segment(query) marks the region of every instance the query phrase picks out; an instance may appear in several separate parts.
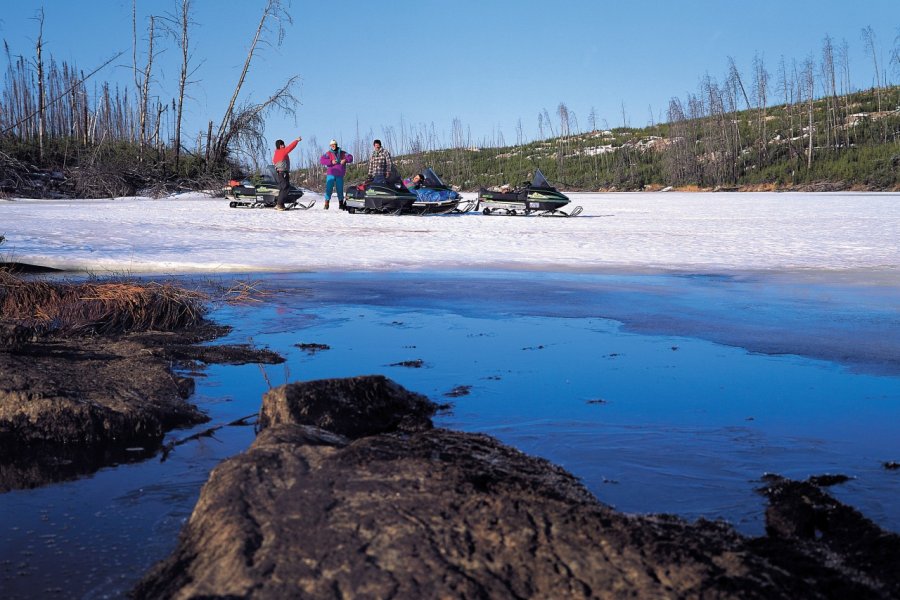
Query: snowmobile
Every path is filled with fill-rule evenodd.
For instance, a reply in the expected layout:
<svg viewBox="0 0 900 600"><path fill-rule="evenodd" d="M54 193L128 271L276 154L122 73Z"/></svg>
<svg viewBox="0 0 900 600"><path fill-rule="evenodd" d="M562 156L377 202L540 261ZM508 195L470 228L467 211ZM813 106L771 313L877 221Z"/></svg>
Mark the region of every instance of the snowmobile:
<svg viewBox="0 0 900 600"><path fill-rule="evenodd" d="M275 208L279 191L274 166L268 165L256 184L247 178L241 181L233 180L223 189L225 197L229 202L229 208ZM284 207L288 210L298 208L304 210L311 208L315 203L315 198L306 205L299 200L304 195L301 188L291 185Z"/></svg>
<svg viewBox="0 0 900 600"><path fill-rule="evenodd" d="M470 211L478 200L464 201L459 193L447 186L431 168L426 168L422 175L423 180L414 185L410 179L404 182L408 189L417 195L417 199L412 205L409 212L422 215L427 214L445 214L457 212L461 213Z"/></svg>
<svg viewBox="0 0 900 600"><path fill-rule="evenodd" d="M526 182L512 190L502 190L498 191L481 188L478 195L478 207L482 209L484 215L496 214L500 215L549 216L562 216L567 217L579 215L583 210L581 206L577 206L567 213L559 209L570 203L570 199L548 183L541 171L537 169L531 182Z"/></svg>
<svg viewBox="0 0 900 600"><path fill-rule="evenodd" d="M397 215L409 210L413 203L417 201L417 196L406 187L395 170L386 182L377 182L367 179L362 183L348 186L345 191L345 202L339 207L351 213L376 213Z"/></svg>

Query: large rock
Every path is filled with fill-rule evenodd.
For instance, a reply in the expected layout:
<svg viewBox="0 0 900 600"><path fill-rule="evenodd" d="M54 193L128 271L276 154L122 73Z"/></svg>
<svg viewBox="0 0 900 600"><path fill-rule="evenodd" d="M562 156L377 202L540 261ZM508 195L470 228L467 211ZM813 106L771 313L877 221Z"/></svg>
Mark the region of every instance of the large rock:
<svg viewBox="0 0 900 600"><path fill-rule="evenodd" d="M258 425L262 429L273 425L289 423L312 425L351 438L395 431L420 431L432 428L431 417L439 407L424 396L409 391L380 374L350 378L312 381L300 384L288 384L269 391L264 397Z"/></svg>
<svg viewBox="0 0 900 600"><path fill-rule="evenodd" d="M741 537L727 524L701 521L691 524L665 516L632 517L600 504L573 476L546 461L525 455L486 436L448 431L395 418L407 430L385 430L384 405L424 404L399 386L379 377L349 380L293 384L269 393L261 420L265 427L249 450L214 469L174 553L151 571L133 592L136 598L252 597L257 598L583 598L604 597L827 598L836 579L844 597L889 597L898 591L896 580L880 571L861 572L857 578L829 566L834 557L818 557L781 536L763 543ZM330 423L332 432L309 424L292 424L293 415L307 423ZM363 423L344 422L339 415L364 419ZM790 558L775 560L788 547Z"/></svg>

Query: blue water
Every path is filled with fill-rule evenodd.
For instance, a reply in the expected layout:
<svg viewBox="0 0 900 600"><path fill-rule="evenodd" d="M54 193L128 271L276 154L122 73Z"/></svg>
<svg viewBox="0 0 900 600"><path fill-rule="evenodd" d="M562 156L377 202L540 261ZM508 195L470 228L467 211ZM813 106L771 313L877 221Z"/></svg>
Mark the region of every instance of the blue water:
<svg viewBox="0 0 900 600"><path fill-rule="evenodd" d="M217 307L211 318L235 326L229 337L215 341L267 346L287 357L285 365L210 366L199 379L194 400L219 424L255 413L265 390L289 381L381 373L450 407L435 418L438 426L488 433L526 452L544 457L575 473L601 501L631 513L669 512L688 518L724 518L752 536L763 533L763 500L754 491L765 472L800 478L823 473L844 473L854 479L830 491L885 527L900 532L900 473L882 468L883 461L900 460L896 431L900 409L900 286L792 277L442 273L438 274L315 274L260 276L258 286L273 292L262 304ZM0 495L0 596L24 597L42 594L93 598L120 595L154 562L170 552L211 468L253 441L251 427L226 427L211 437L179 446L168 459L109 468L82 480ZM330 349L308 354L297 344L327 344ZM446 396L457 386L469 386L468 396ZM421 359L421 369L391 365ZM193 431L172 432L170 439L184 438Z"/></svg>

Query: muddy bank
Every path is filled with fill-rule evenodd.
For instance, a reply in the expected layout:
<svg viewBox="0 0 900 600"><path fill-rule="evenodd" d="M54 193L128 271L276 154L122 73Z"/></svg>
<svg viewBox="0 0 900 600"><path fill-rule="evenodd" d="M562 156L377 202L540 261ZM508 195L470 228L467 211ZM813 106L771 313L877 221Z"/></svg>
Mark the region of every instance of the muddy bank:
<svg viewBox="0 0 900 600"><path fill-rule="evenodd" d="M190 332L133 334L125 336L90 338L51 337L0 346L0 372L5 373L0 385L0 491L33 487L86 474L106 465L145 459L158 451L166 431L206 422L208 418L189 401L195 382L178 371L202 369L208 363L244 364L250 362L273 364L284 360L270 351L240 346L196 346L222 335L224 329L208 325Z"/></svg>
<svg viewBox="0 0 900 600"><path fill-rule="evenodd" d="M536 598L643 597L890 598L900 594L900 537L883 531L812 484L772 478L766 483L768 535L747 539L722 522L688 523L670 516L628 516L599 503L570 473L546 461L527 456L487 436L432 428L431 417L440 407L380 376L290 384L271 391L264 398L259 421L262 431L250 449L215 468L173 554L154 568L134 590L136 598L229 596L262 598L425 597L499 597Z"/></svg>
<svg viewBox="0 0 900 600"><path fill-rule="evenodd" d="M88 473L108 464L141 460L157 452L167 430L204 423L208 418L188 400L194 389L194 380L179 373L211 363L277 363L284 359L270 351L241 346L198 345L221 336L229 330L205 321L199 308L188 321L180 318L166 320L165 313L184 306L156 296L141 305L144 292L138 283L83 286L18 280L6 274L0 283L0 445L0 491L36 486ZM104 296L111 293L128 308L123 309ZM157 324L160 330L143 324Z"/></svg>

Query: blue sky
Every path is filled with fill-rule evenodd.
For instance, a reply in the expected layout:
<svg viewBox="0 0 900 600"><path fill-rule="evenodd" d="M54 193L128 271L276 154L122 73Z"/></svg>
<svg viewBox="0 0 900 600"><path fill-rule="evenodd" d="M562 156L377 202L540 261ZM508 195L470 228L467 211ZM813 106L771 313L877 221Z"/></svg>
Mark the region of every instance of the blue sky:
<svg viewBox="0 0 900 600"><path fill-rule="evenodd" d="M303 152L325 147L333 136L349 149L356 135L383 137L390 126L398 138L401 126L433 129L438 138L449 142L453 120L458 118L475 145L500 138L514 144L520 119L525 139L538 137L538 113L545 109L554 118L558 104L565 103L585 130L592 108L599 127L622 125L637 126L664 118L670 98L696 92L699 81L706 73L722 81L730 55L748 78L755 54L763 57L774 81L781 57L800 62L812 54L818 62L825 34L831 35L836 46L848 41L853 87L866 88L874 82L874 70L860 38L860 30L871 24L876 34L884 70L893 82L900 74L888 61L900 28L900 4L895 0L864 0L851 4L829 0L733 2L706 0L632 0L628 2L596 0L494 2L490 0L415 0L319 2L290 1L292 19L281 47L267 47L258 55L242 95L260 101L294 74L301 76L296 119L274 114L267 120L266 137L271 141L303 134ZM32 55L38 27L32 18L41 6L45 11L45 51L87 72L121 50L126 54L96 77L131 84L131 0L24 0L6 5L0 16L0 34L14 54ZM186 136L192 138L212 120L218 123L234 87L262 9L263 0L194 0L192 39L197 70L186 108ZM169 42L159 58L154 93L169 102L176 92L179 53ZM174 13L177 0L138 0L139 37L146 38L146 15Z"/></svg>

